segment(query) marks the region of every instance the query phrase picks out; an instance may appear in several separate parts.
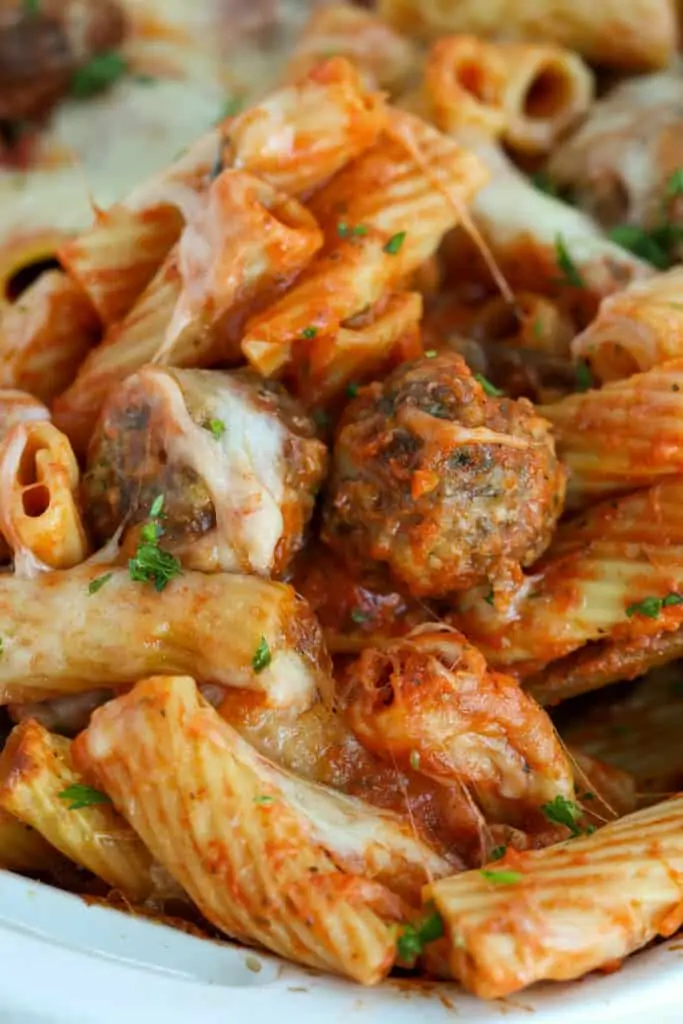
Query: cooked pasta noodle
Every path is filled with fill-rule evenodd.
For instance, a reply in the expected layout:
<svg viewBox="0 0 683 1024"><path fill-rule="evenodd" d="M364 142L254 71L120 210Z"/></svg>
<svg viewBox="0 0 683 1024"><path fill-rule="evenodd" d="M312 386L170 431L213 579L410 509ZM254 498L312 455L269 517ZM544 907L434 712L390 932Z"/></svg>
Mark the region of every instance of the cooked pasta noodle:
<svg viewBox="0 0 683 1024"><path fill-rule="evenodd" d="M673 0L380 0L376 3L240 0L146 0L132 12L124 48L45 76L44 31L90 53L93 27L116 6L15 2L0 45L0 375L0 866L149 917L253 945L309 967L373 986L397 967L455 979L487 999L605 967L683 923L681 799L655 804L683 783L678 675L683 654L683 156ZM170 133L187 147L163 166Z"/></svg>
<svg viewBox="0 0 683 1024"><path fill-rule="evenodd" d="M643 487L680 474L683 468L680 428L683 403L683 358L653 366L646 372L607 384L604 388L564 397L561 401L543 407L543 413L553 424L558 442L558 452L569 469L568 504L576 507L601 498Z"/></svg>
<svg viewBox="0 0 683 1024"><path fill-rule="evenodd" d="M0 529L12 551L16 575L31 575L46 569L68 569L84 561L89 552L89 542L82 520L78 502L80 476L78 466L67 438L49 422L36 421L16 424L0 444Z"/></svg>
<svg viewBox="0 0 683 1024"><path fill-rule="evenodd" d="M615 0L604 0L598 7L589 0L491 0L484 4L477 0L445 1L441 0L380 0L379 13L400 31L425 37L456 32L469 32L486 38L497 37L503 32L507 37L553 42L575 49L597 63L628 69L664 67L675 54L676 28L673 6L670 0L632 0L627 6Z"/></svg>
<svg viewBox="0 0 683 1024"><path fill-rule="evenodd" d="M548 152L557 138L587 111L593 98L593 83L590 71L575 54L557 47L507 43L488 43L471 36L449 36L438 41L431 50L425 76L426 100L438 126L444 131L454 134L461 128L472 127L480 129L495 138L502 138L511 148L530 153Z"/></svg>
<svg viewBox="0 0 683 1024"><path fill-rule="evenodd" d="M628 641L677 629L682 619L678 593L683 590L683 519L681 515L682 482L676 476L670 481L612 502L603 502L560 527L542 563L529 575L507 606L488 602L481 588L462 597L456 621L494 665L506 666L525 676L593 641L611 639Z"/></svg>
<svg viewBox="0 0 683 1024"><path fill-rule="evenodd" d="M680 298L683 287L683 269L677 267L665 273L656 275L648 280L634 283L623 291L603 300L595 320L572 342L572 352L576 360L585 360L598 381L620 380L638 372L642 373L670 360L680 359L683 355L683 303Z"/></svg>
<svg viewBox="0 0 683 1024"><path fill-rule="evenodd" d="M484 998L499 998L541 979L566 980L611 964L660 935L670 937L681 925L683 902L679 878L683 864L681 821L683 802L679 797L615 821L590 836L539 851L512 854L488 866L488 872L469 872L429 885L424 898L433 900L444 921L448 946L447 960L451 973L469 989ZM506 882L496 885L496 875Z"/></svg>
<svg viewBox="0 0 683 1024"><path fill-rule="evenodd" d="M88 793L82 776L72 767L69 740L52 734L34 721L28 721L15 728L0 756L0 806L41 835L65 856L86 868L131 899L141 901L153 894L155 887L152 857L131 829L100 794Z"/></svg>
<svg viewBox="0 0 683 1024"><path fill-rule="evenodd" d="M92 723L77 741L79 761L109 794L162 862L190 894L208 919L232 936L263 945L283 955L372 984L385 975L393 962L394 938L390 922L402 917L402 896L416 898L429 870L442 874L447 865L409 836L391 815L370 810L357 801L308 785L278 770L253 751L209 706L201 703L192 679L155 677L141 682L132 692L95 713ZM147 785L150 771L168 772L169 784L160 788ZM187 768L175 770L178 755Z"/></svg>

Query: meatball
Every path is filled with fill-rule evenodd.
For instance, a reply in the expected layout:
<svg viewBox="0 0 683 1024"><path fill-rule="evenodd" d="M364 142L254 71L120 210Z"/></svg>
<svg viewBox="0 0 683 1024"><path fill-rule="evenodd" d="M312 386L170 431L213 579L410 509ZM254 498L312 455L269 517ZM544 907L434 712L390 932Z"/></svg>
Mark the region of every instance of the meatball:
<svg viewBox="0 0 683 1024"><path fill-rule="evenodd" d="M131 526L146 520L157 496L163 495L164 546L181 558L184 566L206 572L233 571L280 576L301 544L327 464L327 449L316 437L313 422L279 384L265 381L251 371L180 370L148 364L117 388L105 406L89 448L83 495L96 539L106 542L123 522Z"/></svg>
<svg viewBox="0 0 683 1024"><path fill-rule="evenodd" d="M395 577L416 596L441 597L489 580L494 587L519 578L520 568L534 562L548 546L565 498L565 472L556 458L550 425L536 413L528 400L491 396L456 353L444 353L401 366L385 382L365 387L347 409L336 438L331 481L325 509L323 538L352 565L362 568L373 560L386 563Z"/></svg>

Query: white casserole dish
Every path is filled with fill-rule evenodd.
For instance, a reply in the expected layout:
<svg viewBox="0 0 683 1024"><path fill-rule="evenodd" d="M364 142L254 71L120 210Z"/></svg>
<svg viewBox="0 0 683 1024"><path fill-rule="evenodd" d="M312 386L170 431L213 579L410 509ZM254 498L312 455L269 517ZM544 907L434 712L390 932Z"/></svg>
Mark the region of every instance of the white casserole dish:
<svg viewBox="0 0 683 1024"><path fill-rule="evenodd" d="M455 984L433 985L391 981L371 990L285 964L278 959L228 944L216 943L96 905L88 905L83 899L0 870L0 1021L4 1024L149 1024L163 1019L164 1024L210 1024L233 1021L261 1024L295 1021L299 1024L439 1024L523 1024L681 1024L680 990L683 983L683 937L631 957L620 971L606 976L594 975L573 984L543 985L514 997L487 1004L464 994Z"/></svg>

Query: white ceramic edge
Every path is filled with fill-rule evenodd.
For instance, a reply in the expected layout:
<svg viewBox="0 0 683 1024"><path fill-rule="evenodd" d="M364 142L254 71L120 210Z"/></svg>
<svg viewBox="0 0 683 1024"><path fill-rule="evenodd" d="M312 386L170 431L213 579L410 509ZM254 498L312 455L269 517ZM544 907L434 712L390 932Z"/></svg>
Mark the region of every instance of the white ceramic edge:
<svg viewBox="0 0 683 1024"><path fill-rule="evenodd" d="M469 1024L621 1024L681 1024L680 988L683 983L683 940L678 939L633 957L620 972L566 985L545 985L507 1000L487 1005L466 995L455 984L413 989L401 983L390 982L376 989L367 989L306 971L232 945L206 941L151 922L85 902L78 897L0 871L0 1021L5 1024L130 1024L164 1018L164 1024L208 1024L237 1019L252 1024L272 1024L274 1015L303 1024L368 1024L379 1021L391 1024L442 1024L459 1021Z"/></svg>

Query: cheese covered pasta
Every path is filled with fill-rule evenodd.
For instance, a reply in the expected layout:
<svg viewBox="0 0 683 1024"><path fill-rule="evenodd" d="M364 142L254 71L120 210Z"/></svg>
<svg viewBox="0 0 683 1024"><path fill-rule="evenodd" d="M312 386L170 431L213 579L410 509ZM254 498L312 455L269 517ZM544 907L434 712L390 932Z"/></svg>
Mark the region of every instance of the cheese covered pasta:
<svg viewBox="0 0 683 1024"><path fill-rule="evenodd" d="M681 701L675 674L683 654L683 164L674 8L668 0L380 0L376 3L239 3L226 18L219 3L11 3L0 21L0 197L16 197L0 215L0 871L14 872L370 986L399 971L458 982L485 1000L604 969L683 924ZM62 117L101 139L68 151L83 155L84 196L55 141ZM116 178L115 189L89 191L93 147ZM184 148L173 156L154 134L160 118ZM128 130L150 137L136 174ZM109 120L120 102L124 126ZM147 123L144 93L157 114Z"/></svg>

